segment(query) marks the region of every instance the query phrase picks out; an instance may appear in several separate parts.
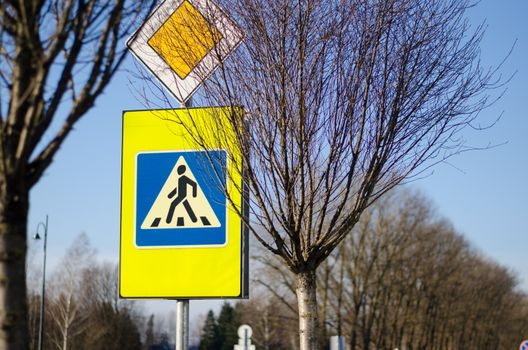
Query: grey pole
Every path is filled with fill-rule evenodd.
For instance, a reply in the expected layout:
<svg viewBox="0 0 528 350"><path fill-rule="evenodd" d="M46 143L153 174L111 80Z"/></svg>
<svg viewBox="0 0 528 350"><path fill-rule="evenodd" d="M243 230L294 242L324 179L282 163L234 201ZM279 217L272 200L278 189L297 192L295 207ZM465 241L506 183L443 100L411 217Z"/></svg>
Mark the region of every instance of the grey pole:
<svg viewBox="0 0 528 350"><path fill-rule="evenodd" d="M177 300L176 305L176 325L175 350L188 350L189 346L189 300L185 300ZM180 108L187 108L192 106L192 97L187 102L180 105Z"/></svg>
<svg viewBox="0 0 528 350"><path fill-rule="evenodd" d="M46 266L47 239L48 227L48 215L46 215L46 219L45 223L40 222L37 226L37 229L34 238L37 240L41 238L38 234L38 230L41 224L44 228L44 234L43 257L43 268L42 285L40 305L40 319L39 326L38 349L43 350L43 334L44 320L45 312L44 314L45 298L45 288Z"/></svg>
<svg viewBox="0 0 528 350"><path fill-rule="evenodd" d="M331 337L330 338L330 350L344 350L345 348L345 340L344 336L333 336Z"/></svg>
<svg viewBox="0 0 528 350"><path fill-rule="evenodd" d="M177 300L176 307L176 343L175 350L188 350L189 346L189 300Z"/></svg>

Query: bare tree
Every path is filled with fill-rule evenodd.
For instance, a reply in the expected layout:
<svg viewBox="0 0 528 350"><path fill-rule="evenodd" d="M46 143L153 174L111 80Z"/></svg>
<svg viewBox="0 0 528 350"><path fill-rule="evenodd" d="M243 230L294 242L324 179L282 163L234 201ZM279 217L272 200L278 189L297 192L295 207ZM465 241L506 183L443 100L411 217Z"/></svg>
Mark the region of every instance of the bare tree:
<svg viewBox="0 0 528 350"><path fill-rule="evenodd" d="M153 0L130 1L126 0L9 0L0 2L0 242L0 265L2 282L0 288L0 349L27 349L27 315L25 265L26 247L26 229L30 189L37 183L76 122L91 108L123 61L125 53L122 39L129 33L134 20L152 6ZM57 128L48 129L53 122L63 124ZM48 130L47 138L42 138Z"/></svg>
<svg viewBox="0 0 528 350"><path fill-rule="evenodd" d="M430 202L416 192L390 192L366 210L351 234L345 238L318 271L320 315L320 329L327 328L327 333L337 332L345 337L350 349L421 349L440 350L473 349L504 350L516 347L523 336L522 330L526 323L520 315L526 316L526 294L518 291L518 282L510 271L476 252L463 237L455 232L449 222L437 215ZM270 259L263 271L258 273L261 284L273 293L257 295L260 303L275 300L282 283L287 290L295 278ZM256 327L264 312L255 312L261 317L248 321ZM284 331L289 321L281 319L280 330ZM288 309L281 300L282 314ZM319 348L324 348L325 342L320 342Z"/></svg>
<svg viewBox="0 0 528 350"><path fill-rule="evenodd" d="M227 60L223 61L226 52L220 44L214 52L222 63L216 73L205 83L204 100L213 105L239 106L244 108L244 116L235 108L227 118L211 118L209 135L193 134L196 142L206 148L225 146L226 150L235 147L242 156L245 179L251 195L251 230L263 246L280 257L295 275L299 317L300 349L317 349L316 269L352 229L365 209L388 190L452 155L468 149L459 132L473 123L479 112L489 104L488 91L498 86L494 71L483 69L479 63L479 46L483 33L482 28L470 29L464 12L472 3L468 0L394 0L384 1L334 0L329 1L311 0L225 0L224 4L247 35L243 45ZM205 48L218 36L213 18ZM174 55L182 59L182 43L174 43ZM237 164L236 155L230 164ZM189 57L191 63L197 58Z"/></svg>
<svg viewBox="0 0 528 350"><path fill-rule="evenodd" d="M50 315L49 321L55 323L56 335L52 336L51 340L57 349L66 350L71 348L70 342L88 329L87 319L89 315L85 309L85 302L81 300L83 276L85 270L94 263L95 250L90 245L88 238L85 234L81 234L74 242L68 250L61 263L60 268L56 270L53 276L49 287L50 291L50 304L48 308Z"/></svg>
<svg viewBox="0 0 528 350"><path fill-rule="evenodd" d="M49 285L50 291L47 295L46 305L47 317L45 336L45 348L62 350L73 349L79 350L88 349L141 349L139 326L143 321L143 317L135 302L128 300L120 300L118 293L118 266L114 263L105 262L101 263L97 261L94 248L90 244L88 238L85 234L81 234L75 240L64 256L60 264L53 272Z"/></svg>
<svg viewBox="0 0 528 350"><path fill-rule="evenodd" d="M327 301L332 307L326 324L333 329L339 327L331 319L340 316L343 332L351 349L423 349L440 350L463 349L511 349L522 336L516 318L526 305L516 287L517 283L513 274L496 263L482 257L457 233L446 220L438 217L431 205L420 194L399 192L386 196L366 211L352 233L345 238L329 260L335 261L334 268L330 273L332 288ZM340 266L345 266L344 277L340 273ZM318 275L324 275L326 270L320 269Z"/></svg>
<svg viewBox="0 0 528 350"><path fill-rule="evenodd" d="M76 345L74 349L106 349L110 350L127 349L141 349L140 333L138 327L143 321L143 317L137 308L135 301L119 299L118 284L119 277L118 266L114 263L92 264L83 271L81 291L83 305L87 319L84 324L90 332L84 332L83 337Z"/></svg>
<svg viewBox="0 0 528 350"><path fill-rule="evenodd" d="M40 302L41 300L40 289L42 281L42 265L36 262L37 252L37 245L29 245L27 254L26 265L28 305L28 326L29 348L34 349L36 348L38 341L40 314Z"/></svg>
<svg viewBox="0 0 528 350"><path fill-rule="evenodd" d="M258 349L269 350L296 349L296 347L291 345L291 341L292 335L295 335L294 339L296 339L296 317L292 317L291 311L283 306L283 302L279 300L269 293L259 293L250 300L237 302L236 308L239 312L242 324L249 324L253 330L252 341Z"/></svg>

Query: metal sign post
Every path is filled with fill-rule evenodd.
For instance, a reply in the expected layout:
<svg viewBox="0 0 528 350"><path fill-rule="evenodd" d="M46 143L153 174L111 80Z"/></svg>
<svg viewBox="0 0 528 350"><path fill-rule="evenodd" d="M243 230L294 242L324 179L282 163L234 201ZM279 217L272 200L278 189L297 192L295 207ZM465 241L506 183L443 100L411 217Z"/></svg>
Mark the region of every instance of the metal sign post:
<svg viewBox="0 0 528 350"><path fill-rule="evenodd" d="M188 350L189 346L189 300L176 300L176 335L175 340L176 344L175 346L175 350Z"/></svg>

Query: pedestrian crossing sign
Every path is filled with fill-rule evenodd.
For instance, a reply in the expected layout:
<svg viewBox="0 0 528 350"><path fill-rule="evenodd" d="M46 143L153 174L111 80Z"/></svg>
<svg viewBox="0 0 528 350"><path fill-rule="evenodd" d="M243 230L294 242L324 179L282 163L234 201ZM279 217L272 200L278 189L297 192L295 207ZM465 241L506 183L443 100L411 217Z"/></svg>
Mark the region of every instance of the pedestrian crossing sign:
<svg viewBox="0 0 528 350"><path fill-rule="evenodd" d="M169 152L154 152L138 153L136 160L136 229L135 243L138 248L198 246L207 246L224 245L227 239L226 230L226 198L224 192L226 181L226 173L227 159L225 150Z"/></svg>
<svg viewBox="0 0 528 350"><path fill-rule="evenodd" d="M245 298L248 294L248 247L247 216L249 211L242 173L242 155L235 145L235 130L229 121L242 116L241 109L226 107L212 107L138 111L128 111L123 114L122 169L121 190L121 225L119 283L120 296L124 298L202 299L209 298ZM221 124L223 128L221 133L215 128ZM200 135L201 140L197 140L193 135Z"/></svg>

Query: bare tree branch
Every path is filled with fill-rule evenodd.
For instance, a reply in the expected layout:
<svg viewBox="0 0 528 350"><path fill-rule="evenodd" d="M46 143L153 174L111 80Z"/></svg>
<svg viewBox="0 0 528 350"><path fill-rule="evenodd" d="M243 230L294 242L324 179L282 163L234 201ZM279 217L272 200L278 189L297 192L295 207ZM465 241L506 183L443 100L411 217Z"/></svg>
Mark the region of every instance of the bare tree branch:
<svg viewBox="0 0 528 350"><path fill-rule="evenodd" d="M228 125L222 125L223 118L212 119L210 127L219 132L213 144L235 145L243 158L244 171L251 194L251 219L248 225L259 241L273 253L279 255L297 277L298 302L308 307L300 311L300 322L313 317L306 325L312 329L301 329L301 349L315 349L315 270L353 229L363 212L381 196L402 182L459 152L466 146L460 132L475 122L480 111L487 107L491 101L489 96L501 83L493 69L484 69L479 62L479 48L484 27L470 28L464 11L473 4L469 1L435 0L400 0L378 1L341 0L332 1L236 0L223 3L246 33L245 43L225 62L221 49L216 50L220 68L205 82L204 101L211 105L243 106L247 115L232 114ZM208 140L202 135L193 135L200 145L208 149ZM186 55L183 49L179 41L174 47L175 55ZM233 138L221 130L240 130ZM213 33L215 21L210 21Z"/></svg>

